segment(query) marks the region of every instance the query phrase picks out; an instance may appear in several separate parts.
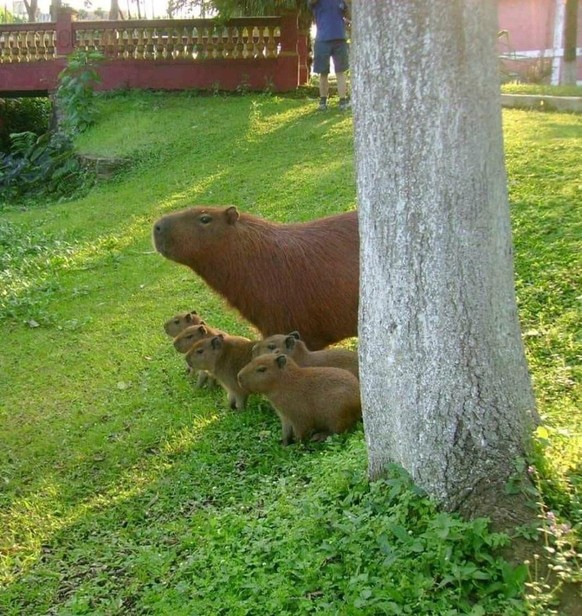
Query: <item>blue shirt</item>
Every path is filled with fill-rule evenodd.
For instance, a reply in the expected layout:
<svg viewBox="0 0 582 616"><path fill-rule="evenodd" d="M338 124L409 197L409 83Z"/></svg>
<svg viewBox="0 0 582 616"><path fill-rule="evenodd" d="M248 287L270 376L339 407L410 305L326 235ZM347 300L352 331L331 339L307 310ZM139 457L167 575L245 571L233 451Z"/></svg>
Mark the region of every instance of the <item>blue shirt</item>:
<svg viewBox="0 0 582 616"><path fill-rule="evenodd" d="M344 14L347 8L346 2L339 0L318 0L317 4L310 6L314 15L317 29L316 36L316 41L326 41L342 39L346 39L344 19Z"/></svg>

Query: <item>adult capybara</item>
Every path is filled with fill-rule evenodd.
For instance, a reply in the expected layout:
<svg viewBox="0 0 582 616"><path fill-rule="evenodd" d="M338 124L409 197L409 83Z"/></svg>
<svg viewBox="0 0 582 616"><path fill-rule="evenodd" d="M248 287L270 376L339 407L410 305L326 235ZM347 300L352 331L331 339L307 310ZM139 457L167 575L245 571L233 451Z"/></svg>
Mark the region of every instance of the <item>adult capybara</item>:
<svg viewBox="0 0 582 616"><path fill-rule="evenodd" d="M223 333L220 330L210 327L202 321L197 325L192 325L184 329L174 338L173 343L175 350L181 353L187 353L194 344L202 339L210 337ZM197 379L196 386L200 388L205 385L209 388L216 386L216 379L208 372L204 370L200 370L197 374Z"/></svg>
<svg viewBox="0 0 582 616"><path fill-rule="evenodd" d="M252 348L255 342L243 337L222 334L200 340L186 353L186 361L194 369L208 371L215 377L227 392L230 409L242 410L245 406L249 392L242 387L238 381L237 376L239 372L252 358Z"/></svg>
<svg viewBox="0 0 582 616"><path fill-rule="evenodd" d="M329 348L316 351L310 351L300 337L299 332L292 332L287 335L274 335L257 342L253 348L253 358L266 353L282 353L292 358L301 367L318 366L342 368L349 371L359 379L358 362L357 352L341 348Z"/></svg>
<svg viewBox="0 0 582 616"><path fill-rule="evenodd" d="M168 214L154 224L153 235L156 250L167 258L190 267L258 329L264 337L298 329L310 350L318 350L332 343L357 334L357 322L359 287L359 242L357 213L353 211L304 223L278 224L239 211L234 206L221 208L199 207Z"/></svg>
<svg viewBox="0 0 582 616"><path fill-rule="evenodd" d="M272 354L258 356L240 371L238 377L240 385L246 390L264 395L273 404L281 421L283 445L289 445L293 439L300 442L310 437L314 440L322 440L330 434L344 432L354 425L361 416L359 381L353 374L343 369L328 367L300 367L290 358L282 354Z"/></svg>
<svg viewBox="0 0 582 616"><path fill-rule="evenodd" d="M165 333L174 338L187 327L204 323L202 319L197 313L196 311L177 313L174 317L165 322L164 327Z"/></svg>

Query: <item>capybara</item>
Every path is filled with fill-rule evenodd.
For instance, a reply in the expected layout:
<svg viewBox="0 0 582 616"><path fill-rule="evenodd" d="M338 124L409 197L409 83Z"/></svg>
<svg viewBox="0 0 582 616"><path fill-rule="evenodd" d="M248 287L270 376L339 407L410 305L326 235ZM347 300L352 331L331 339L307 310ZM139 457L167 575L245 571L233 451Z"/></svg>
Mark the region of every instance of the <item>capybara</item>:
<svg viewBox="0 0 582 616"><path fill-rule="evenodd" d="M266 353L282 353L292 358L298 365L303 367L316 366L341 368L349 371L359 378L357 353L348 349L338 348L329 348L316 351L310 351L300 337L299 333L295 331L287 335L274 335L257 342L253 348L253 358Z"/></svg>
<svg viewBox="0 0 582 616"><path fill-rule="evenodd" d="M274 223L246 213L240 213L235 206L220 208L198 207L171 213L159 219L153 226L153 237L156 250L167 258L191 268L259 330L263 337L294 330L300 331L308 349L317 350L347 337L357 335L359 284L359 238L357 213L353 211L303 223L283 224Z"/></svg>
<svg viewBox="0 0 582 616"><path fill-rule="evenodd" d="M194 344L186 355L186 361L194 369L208 371L215 377L227 392L229 405L231 409L243 410L249 393L239 384L237 376L240 371L252 358L252 348L255 342L243 337L220 334L202 340Z"/></svg>
<svg viewBox="0 0 582 616"><path fill-rule="evenodd" d="M263 394L273 405L281 421L283 445L289 445L293 440L301 441L310 437L314 440L321 440L332 434L347 431L361 416L361 407L359 381L354 375L346 370L330 367L300 367L290 358L283 354L272 353L256 357L240 371L238 377L240 385L250 392Z"/></svg>
<svg viewBox="0 0 582 616"><path fill-rule="evenodd" d="M204 323L191 326L186 328L175 337L173 341L174 348L181 353L187 353L190 348L197 342L205 338L218 335L224 332L211 327Z"/></svg>
<svg viewBox="0 0 582 616"><path fill-rule="evenodd" d="M174 339L173 344L175 349L181 353L185 353L197 342L205 338L224 333L207 325L202 321L200 324L187 327L178 334ZM210 373L204 370L200 370L197 374L197 387L202 387L205 385L209 388L216 386L216 381Z"/></svg>
<svg viewBox="0 0 582 616"><path fill-rule="evenodd" d="M164 329L167 334L175 339L179 335L186 329L198 325L205 325L205 323L195 310L179 313L164 323ZM216 383L215 379L209 375L206 371L198 371L196 386L202 388L205 384L209 387L214 387ZM202 337L200 335L196 340L192 340L191 344ZM189 349L185 348L184 351L176 349L184 353ZM181 345L187 345L184 341ZM173 345L176 346L175 340Z"/></svg>
<svg viewBox="0 0 582 616"><path fill-rule="evenodd" d="M166 333L173 338L186 328L190 326L196 325L204 322L200 316L198 315L196 311L192 311L186 312L179 313L164 323L164 329Z"/></svg>

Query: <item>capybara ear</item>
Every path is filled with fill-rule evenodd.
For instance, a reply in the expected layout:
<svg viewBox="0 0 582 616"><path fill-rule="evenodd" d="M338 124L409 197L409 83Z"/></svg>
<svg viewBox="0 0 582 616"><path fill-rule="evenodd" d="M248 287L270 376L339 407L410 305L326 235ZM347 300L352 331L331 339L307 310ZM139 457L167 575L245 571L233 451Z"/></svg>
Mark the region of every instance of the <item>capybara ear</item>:
<svg viewBox="0 0 582 616"><path fill-rule="evenodd" d="M197 311L193 310L191 312L190 310L190 315L194 316L198 314Z"/></svg>
<svg viewBox="0 0 582 616"><path fill-rule="evenodd" d="M209 332L208 331L204 324L200 324L198 328L198 330L201 334L205 335Z"/></svg>
<svg viewBox="0 0 582 616"><path fill-rule="evenodd" d="M213 337L211 341L211 347L216 350L221 348L223 343L223 338L225 338L221 335L220 335Z"/></svg>
<svg viewBox="0 0 582 616"><path fill-rule="evenodd" d="M298 338L294 337L293 333L288 335L285 339L285 346L287 350L291 350L293 349Z"/></svg>
<svg viewBox="0 0 582 616"><path fill-rule="evenodd" d="M293 336L296 340L300 340L301 338L301 337L298 331L294 330L287 335L289 336Z"/></svg>
<svg viewBox="0 0 582 616"><path fill-rule="evenodd" d="M193 319L192 320L192 315L193 314L189 313L187 315L186 313L185 319L187 323L191 323Z"/></svg>
<svg viewBox="0 0 582 616"><path fill-rule="evenodd" d="M280 354L276 355L276 360L275 360L279 368L281 369L286 365L287 361L287 357L283 354Z"/></svg>
<svg viewBox="0 0 582 616"><path fill-rule="evenodd" d="M232 207L227 208L225 212L226 218L228 223L231 224L235 224L239 218L239 213L236 207L234 206L230 206Z"/></svg>

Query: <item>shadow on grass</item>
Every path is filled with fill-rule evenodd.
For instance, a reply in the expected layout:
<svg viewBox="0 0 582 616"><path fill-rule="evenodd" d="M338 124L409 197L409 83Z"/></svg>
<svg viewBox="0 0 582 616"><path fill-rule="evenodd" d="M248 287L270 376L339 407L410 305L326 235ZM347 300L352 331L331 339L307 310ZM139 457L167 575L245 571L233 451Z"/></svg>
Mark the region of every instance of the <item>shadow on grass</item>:
<svg viewBox="0 0 582 616"><path fill-rule="evenodd" d="M81 480L91 484L92 492L76 502L60 503L67 522L43 538L38 557L28 559L19 566L16 553L14 560L13 580L0 595L2 614L71 613L126 613L156 585L172 585L173 573L195 555L211 568L220 567L214 560L225 559L224 567L228 567L229 544L244 541L241 527L246 517L255 519L267 516L273 500L289 491L290 495L310 483L320 456L337 455L338 449L351 439L361 439L361 434L336 437L335 442L283 448L279 445L279 422L264 402L254 400L251 409L241 413L206 408L200 411L188 410L184 403L176 407L173 427L158 436L158 442L145 447L136 463L105 483L91 475L91 465L79 470ZM200 571L200 584L212 573ZM214 393L200 394L207 399L215 399Z"/></svg>
<svg viewBox="0 0 582 616"><path fill-rule="evenodd" d="M232 322L230 313L219 316L223 306L192 273L150 252L150 226L161 213L194 203L233 204L275 220L314 218L353 207L355 200L352 163L351 136L345 133L346 115L318 114L303 102L247 97L210 114L206 122L224 122L224 110L243 110L234 130L198 131L173 147L165 144L141 151L134 168L111 184L99 186L84 200L24 215L50 229L64 228L79 239L78 260L56 266L53 273L69 296L53 296L46 305L60 325L86 314L94 320L75 329L9 332L19 338L2 350L10 366L11 382L4 387L14 405L24 401L18 417L29 415L25 431L6 407L7 437L15 436L6 466L14 480L0 498L5 513L10 507L19 519L4 516L12 542L3 553L11 582L0 595L0 610L8 614L69 613L130 613L144 608L142 599L149 593L164 593L184 568L195 581L172 590L176 593L202 593L214 584L233 585L242 581L227 578L230 563L244 571L245 519L273 524L269 507L309 488L322 460L342 468L345 453L335 456L337 445L361 443L361 433L308 448L280 448L278 420L256 400L249 411L236 415L225 410L223 392L191 393L181 362L159 330L164 320L179 310L211 306L217 328ZM48 376L34 375L34 367L49 359ZM265 566L275 566L267 540L264 547ZM312 569L338 563L324 556ZM357 451L359 469L365 465L362 448ZM300 558L301 536L292 557ZM103 241L103 247L91 252L95 240ZM59 390L71 390L70 397L59 398ZM73 288L85 288L85 293L73 296ZM46 349L52 345L59 347L57 354ZM254 121L265 130L252 130ZM10 392L21 386L21 396Z"/></svg>

